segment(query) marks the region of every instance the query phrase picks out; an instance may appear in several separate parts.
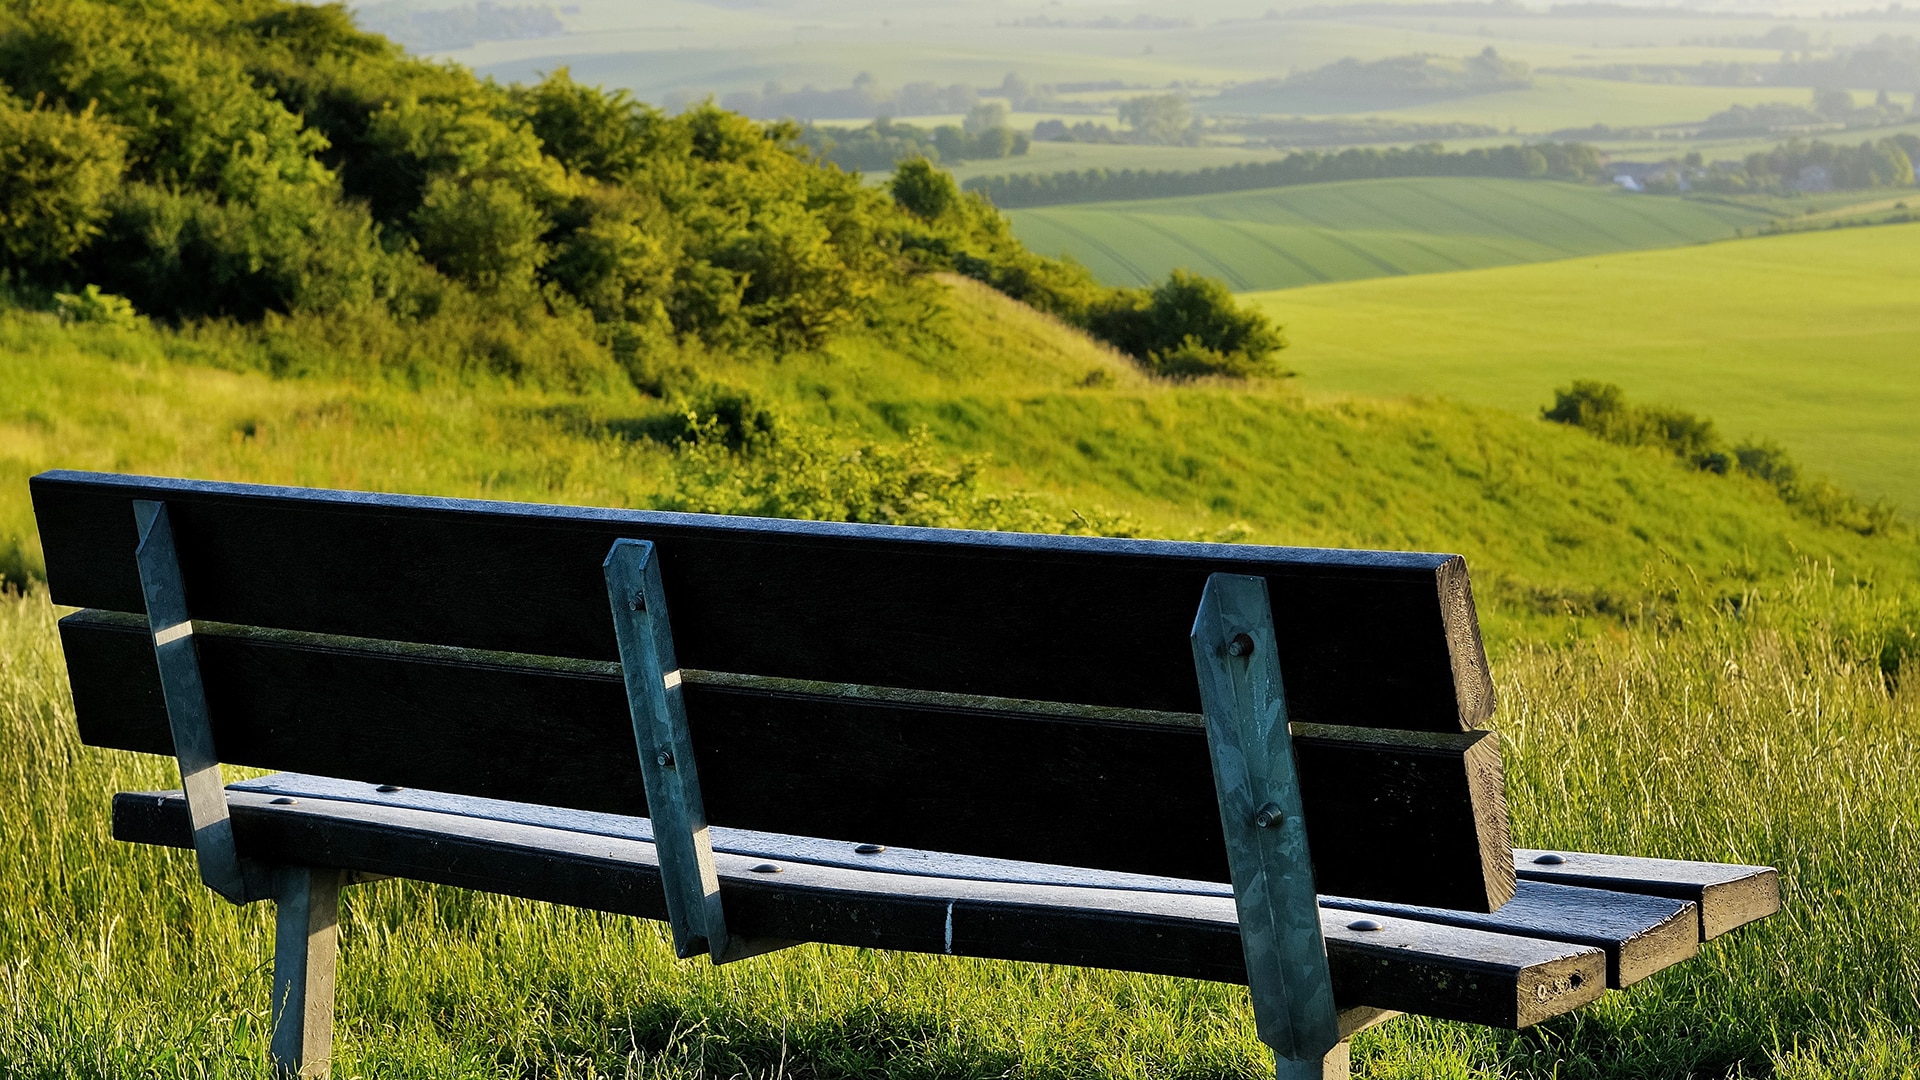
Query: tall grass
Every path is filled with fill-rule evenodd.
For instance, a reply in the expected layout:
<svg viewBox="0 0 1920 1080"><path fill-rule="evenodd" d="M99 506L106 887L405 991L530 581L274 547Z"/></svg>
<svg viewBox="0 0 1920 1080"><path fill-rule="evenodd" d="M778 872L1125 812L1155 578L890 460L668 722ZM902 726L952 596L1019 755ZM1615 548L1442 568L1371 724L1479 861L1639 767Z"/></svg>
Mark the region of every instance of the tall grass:
<svg viewBox="0 0 1920 1080"><path fill-rule="evenodd" d="M1687 617L1583 637L1570 646L1515 645L1495 656L1517 841L1541 846L1773 864L1782 870L1785 911L1705 948L1699 959L1535 1031L1516 1035L1428 1020L1401 1019L1359 1037L1360 1075L1379 1077L1914 1077L1920 1068L1920 951L1909 938L1920 917L1911 868L1920 862L1920 787L1912 782L1920 735L1920 677L1881 666L1884 645L1912 623L1912 610L1810 569L1777 591L1729 605L1698 597ZM519 1077L947 1076L1106 1077L1269 1075L1241 989L1158 977L807 946L721 968L676 962L658 925L401 881L351 889L345 912L337 1076ZM199 885L187 854L115 844L106 833L110 792L174 784L167 762L77 746L50 604L33 591L0 600L0 1075L31 1077L255 1076L263 1074L270 939L266 907L230 908Z"/></svg>

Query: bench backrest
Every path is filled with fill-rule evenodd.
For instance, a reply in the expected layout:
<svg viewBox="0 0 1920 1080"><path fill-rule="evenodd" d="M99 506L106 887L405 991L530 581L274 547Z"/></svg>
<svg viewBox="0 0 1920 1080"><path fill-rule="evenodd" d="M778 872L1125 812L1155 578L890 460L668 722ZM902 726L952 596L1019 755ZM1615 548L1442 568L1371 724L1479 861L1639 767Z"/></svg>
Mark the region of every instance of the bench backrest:
<svg viewBox="0 0 1920 1080"><path fill-rule="evenodd" d="M135 560L134 499L165 501L173 526L222 761L614 813L646 813L601 566L615 538L647 539L657 546L709 818L714 824L1225 882L1226 864L1188 637L1208 574L1223 571L1267 578L1320 891L1484 911L1512 894L1512 872L1496 740L1475 729L1493 705L1465 564L1456 556L1018 535L526 505L57 472L32 481L53 601L86 609L61 624L83 739L90 744L157 753L172 751Z"/></svg>

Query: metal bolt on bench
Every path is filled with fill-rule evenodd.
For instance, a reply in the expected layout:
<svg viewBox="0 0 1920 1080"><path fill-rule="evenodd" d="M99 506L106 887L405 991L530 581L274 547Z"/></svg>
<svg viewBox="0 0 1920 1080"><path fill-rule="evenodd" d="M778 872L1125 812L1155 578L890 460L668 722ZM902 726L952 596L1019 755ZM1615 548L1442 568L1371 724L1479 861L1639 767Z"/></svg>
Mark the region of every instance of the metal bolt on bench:
<svg viewBox="0 0 1920 1080"><path fill-rule="evenodd" d="M1564 1013L1694 955L1701 943L1779 909L1771 868L1511 848L1491 689L1464 562L1456 556L1018 535L542 506L52 471L31 482L54 603L80 608L60 624L83 742L177 758L183 790L114 795L116 838L193 850L203 882L232 902L276 902L270 1055L280 1075L325 1076L331 1063L339 898L344 885L391 875L667 921L678 955L726 963L798 941L1117 969L1248 984L1258 1032L1283 1078L1344 1078L1352 1033L1402 1011L1517 1029ZM225 786L221 763L282 771ZM1057 648L1063 617L1076 627L1070 655Z"/></svg>

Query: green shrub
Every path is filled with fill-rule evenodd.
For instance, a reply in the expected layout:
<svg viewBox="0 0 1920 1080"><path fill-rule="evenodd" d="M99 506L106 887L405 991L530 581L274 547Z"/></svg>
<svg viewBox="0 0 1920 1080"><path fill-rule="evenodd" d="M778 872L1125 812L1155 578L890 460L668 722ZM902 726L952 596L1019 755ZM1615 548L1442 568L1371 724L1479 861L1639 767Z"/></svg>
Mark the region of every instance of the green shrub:
<svg viewBox="0 0 1920 1080"><path fill-rule="evenodd" d="M75 113L47 106L42 96L30 108L0 87L0 257L8 265L39 268L64 265L100 233L110 196L124 168L125 146L117 134L97 117L91 104Z"/></svg>
<svg viewBox="0 0 1920 1080"><path fill-rule="evenodd" d="M146 326L146 320L138 314L131 302L123 297L101 291L97 285L88 284L79 294L59 293L54 294L56 311L63 323L89 323L131 329Z"/></svg>
<svg viewBox="0 0 1920 1080"><path fill-rule="evenodd" d="M1175 377L1217 374L1240 376L1273 372L1275 354L1286 346L1285 338L1260 312L1241 306L1223 284L1177 268L1153 290L1119 290L1089 317L1089 330L1141 360L1155 373Z"/></svg>
<svg viewBox="0 0 1920 1080"><path fill-rule="evenodd" d="M1894 508L1883 501L1868 503L1826 481L1805 479L1786 451L1775 442L1750 440L1728 450L1709 419L1674 408L1630 405L1619 385L1577 379L1570 388L1556 391L1554 405L1542 409L1543 419L1582 428L1598 437L1621 445L1653 447L1672 454L1697 469L1722 474L1737 472L1765 481L1792 507L1819 522L1867 535L1886 532L1898 526Z"/></svg>

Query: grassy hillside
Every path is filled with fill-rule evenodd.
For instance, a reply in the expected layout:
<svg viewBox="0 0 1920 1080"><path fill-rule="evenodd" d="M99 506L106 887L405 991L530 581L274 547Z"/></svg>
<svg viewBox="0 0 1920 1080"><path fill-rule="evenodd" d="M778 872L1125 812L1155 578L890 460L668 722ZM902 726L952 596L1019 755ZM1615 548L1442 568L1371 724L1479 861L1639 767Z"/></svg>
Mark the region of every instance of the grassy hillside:
<svg viewBox="0 0 1920 1080"><path fill-rule="evenodd" d="M1868 494L1892 499L1910 512L1920 510L1920 350L1919 262L1912 257L1920 224L1790 235L1492 270L1299 289L1256 298L1287 325L1293 345L1286 358L1312 392L1437 395L1529 413L1546 401L1542 389L1585 376L1620 383L1641 399L1669 403L1711 416L1731 435L1776 437L1806 464Z"/></svg>
<svg viewBox="0 0 1920 1080"><path fill-rule="evenodd" d="M41 316L8 315L0 330L0 552L17 536L23 564L36 561L22 480L52 465L509 498L842 516L859 503L853 458L820 449L821 430L848 446L896 446L922 428L921 457L896 464L930 477L948 462L967 460L978 493L1025 497L1001 527L1092 528L1157 536L1233 537L1262 542L1456 550L1470 557L1494 632L1505 635L1556 625L1565 612L1612 616L1661 608L1674 576L1692 576L1729 593L1792 575L1807 557L1834 561L1843 575L1920 581L1920 550L1823 526L1798 516L1756 480L1696 473L1653 451L1615 448L1578 431L1502 411L1444 402L1307 401L1286 381L1164 383L1057 322L964 279L946 278L949 300L911 350L877 337L853 337L773 366L717 355L690 388L659 399L621 388L567 394L492 386L415 391L390 384L276 379L239 370L258 361L234 341L55 325ZM733 456L720 444L693 455L674 440L687 410L711 414L729 393L776 415L783 437ZM743 488L725 475L802 475L827 495L796 493L754 479ZM962 518L981 506L970 493L948 490Z"/></svg>
<svg viewBox="0 0 1920 1080"><path fill-rule="evenodd" d="M1632 195L1596 188L1548 182L1462 178L1421 178L1334 183L1195 197L1024 209L1009 212L1017 236L1035 251L1072 255L1110 284L1142 284L1178 266L1219 277L1240 290L1285 288L1321 282L1428 273L1563 258L1572 255L1684 244L1733 236L1737 229L1760 227L1771 215L1745 208Z"/></svg>
<svg viewBox="0 0 1920 1080"><path fill-rule="evenodd" d="M617 505L690 505L876 515L869 494L908 475L959 523L1465 550L1491 632L1517 837L1523 843L1780 865L1787 912L1602 1005L1524 1037L1422 1020L1398 1020L1359 1038L1362 1075L1401 1078L1736 1076L1890 1078L1911 1075L1920 969L1903 928L1920 920L1920 900L1883 869L1920 858L1911 832L1884 827L1920 812L1905 766L1920 741L1920 699L1909 676L1920 554L1909 535L1863 537L1798 518L1758 481L1713 475L1503 410L1423 399L1310 401L1287 383L1157 383L1119 355L973 283L947 278L948 298L911 349L858 335L774 366L717 358L699 386L659 399L618 387L576 391L268 376L247 336L63 326L39 314L0 314L0 536L30 529L24 477L52 465ZM1159 978L808 946L721 969L674 962L660 926L390 881L353 891L346 904L338 1076L1231 1076L1271 1075L1239 989ZM270 929L263 909L227 907L197 885L190 859L108 840L106 792L171 784L167 763L76 746L49 604L35 593L0 603L0 958L0 1072L30 1077L262 1076ZM771 440L683 445L681 417L730 395L739 414L773 413Z"/></svg>

